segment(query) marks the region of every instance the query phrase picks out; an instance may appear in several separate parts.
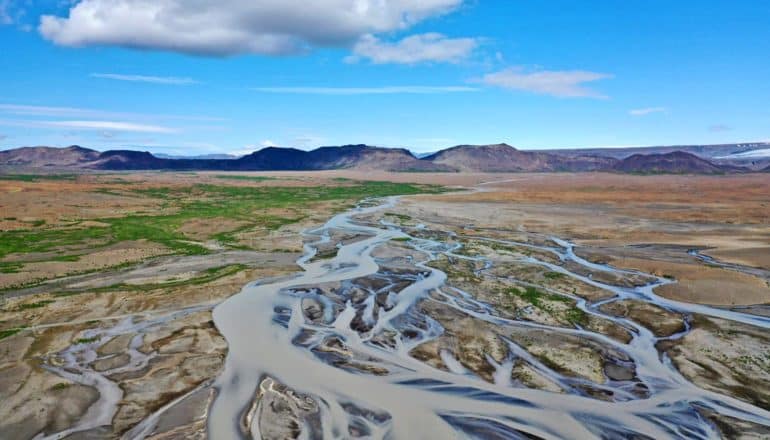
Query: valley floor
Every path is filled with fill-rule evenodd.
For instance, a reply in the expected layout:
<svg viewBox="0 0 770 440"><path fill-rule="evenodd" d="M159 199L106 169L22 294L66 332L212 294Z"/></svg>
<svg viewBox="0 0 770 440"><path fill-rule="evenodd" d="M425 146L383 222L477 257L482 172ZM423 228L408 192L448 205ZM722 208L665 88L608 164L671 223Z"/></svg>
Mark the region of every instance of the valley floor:
<svg viewBox="0 0 770 440"><path fill-rule="evenodd" d="M395 205L351 217L362 227L399 230L408 235L374 242L371 254L379 269L365 276L291 287L274 293L303 299L289 313L303 323L305 341L291 340L308 352L308 366L331 365L347 374L387 378L418 364L420 373L512 396L525 389L608 403L662 399L634 345L647 330L657 358L668 360L693 388L691 412L673 421L730 438L761 438L770 434L770 353L766 318L770 312L770 175L720 176L635 176L604 174L464 174L368 173L337 171L313 173L148 173L0 177L0 288L3 292L0 333L0 438L33 438L40 435L146 438L205 437L215 389L220 389L231 341L211 315L217 306L249 297L252 280L268 287L301 270L294 262L311 247L320 271L344 262L337 250L381 234L328 225L318 234L302 235L365 198L404 195ZM319 403L323 389L303 389L261 364L265 372L251 388L249 424L265 438L285 438L319 432L334 412ZM400 422L391 408L368 408L340 402L349 436L383 433ZM377 326L400 303L399 294L426 275L444 273L446 281L406 303L400 319ZM705 393L728 397L736 412L698 401ZM546 433L533 422L505 428L534 435ZM468 420L448 422L456 431L468 433ZM275 329L286 311L275 306Z"/></svg>

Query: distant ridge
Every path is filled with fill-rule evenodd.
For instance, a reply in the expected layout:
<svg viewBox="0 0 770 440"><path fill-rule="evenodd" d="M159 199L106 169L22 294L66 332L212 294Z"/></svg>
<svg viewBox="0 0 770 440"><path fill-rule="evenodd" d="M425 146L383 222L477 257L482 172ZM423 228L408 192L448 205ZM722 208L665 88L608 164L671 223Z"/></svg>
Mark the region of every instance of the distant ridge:
<svg viewBox="0 0 770 440"><path fill-rule="evenodd" d="M191 159L198 160L228 160L237 159L242 156L227 154L213 154L193 155L189 156L179 155L173 155L158 153L153 153L157 158L166 159L176 159L187 160Z"/></svg>
<svg viewBox="0 0 770 440"><path fill-rule="evenodd" d="M323 147L308 151L291 148L268 147L238 158L166 158L156 156L149 152L126 150L97 151L77 146L64 148L42 147L24 147L0 152L0 166L7 168L120 170L194 170L233 171L308 171L346 169L406 172L576 172L599 171L629 173L646 173L713 174L731 172L747 172L747 168L721 163L716 163L687 152L677 151L661 154L634 154L623 159L595 154L559 154L548 152L519 150L506 143L487 145L459 145L419 158L406 149L375 147L361 144Z"/></svg>
<svg viewBox="0 0 770 440"><path fill-rule="evenodd" d="M604 169L616 163L615 159L592 156L579 156L568 158L548 153L520 151L505 143L490 145L462 145L443 150L422 159L454 169L466 172L541 172L564 171L592 171Z"/></svg>
<svg viewBox="0 0 770 440"><path fill-rule="evenodd" d="M635 154L617 163L613 167L614 171L629 173L655 173L686 174L690 173L697 174L719 174L731 171L740 171L737 168L731 167L720 166L687 152L677 151L671 153L661 154Z"/></svg>
<svg viewBox="0 0 770 440"><path fill-rule="evenodd" d="M589 155L607 157L622 160L636 154L648 155L653 154L665 154L680 151L689 153L719 165L729 165L747 168L751 170L759 170L770 165L770 154L759 154L770 151L770 142L747 142L727 144L655 146L641 147L611 147L595 148L548 150L544 151L561 156L572 157L583 155Z"/></svg>
<svg viewBox="0 0 770 440"><path fill-rule="evenodd" d="M78 166L96 160L101 154L97 151L77 146L72 146L64 148L47 147L41 146L39 147L25 147L4 151L0 151L0 164L11 166L22 166L34 168L49 167L59 167Z"/></svg>
<svg viewBox="0 0 770 440"><path fill-rule="evenodd" d="M108 170L206 170L239 171L288 171L344 169L351 168L367 170L404 171L455 171L445 167L417 159L408 150L376 147L364 145L347 145L339 147L323 147L310 151L288 148L268 147L236 159L163 159L146 152L119 150L104 152L93 161L84 165L85 168Z"/></svg>
<svg viewBox="0 0 770 440"><path fill-rule="evenodd" d="M703 145L680 145L658 146L623 147L572 148L553 150L542 150L542 151L563 156L596 155L607 157L612 157L618 159L624 159L635 154L664 154L679 151L690 153L709 160L722 158L727 156L736 155L753 151L765 149L770 149L770 143L766 142L749 142L747 143L717 144Z"/></svg>

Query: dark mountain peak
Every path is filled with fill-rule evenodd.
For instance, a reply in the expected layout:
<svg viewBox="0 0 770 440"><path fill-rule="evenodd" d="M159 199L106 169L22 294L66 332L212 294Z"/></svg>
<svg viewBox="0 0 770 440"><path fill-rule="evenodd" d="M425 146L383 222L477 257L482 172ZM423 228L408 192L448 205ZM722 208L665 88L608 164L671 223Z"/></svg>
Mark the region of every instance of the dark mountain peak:
<svg viewBox="0 0 770 440"><path fill-rule="evenodd" d="M637 153L630 156L625 159L644 159L649 161L654 160L699 160L704 161L706 160L694 154L684 151L678 150L673 152L663 153L653 153L649 154Z"/></svg>
<svg viewBox="0 0 770 440"><path fill-rule="evenodd" d="M91 168L118 170L140 170L163 169L167 168L166 164L173 161L158 158L146 151L124 150L112 150L101 153L94 162L87 166Z"/></svg>
<svg viewBox="0 0 770 440"><path fill-rule="evenodd" d="M727 171L721 167L693 154L682 151L674 151L667 153L643 154L634 154L618 162L613 168L616 171L636 173L646 173L703 174L715 174Z"/></svg>
<svg viewBox="0 0 770 440"><path fill-rule="evenodd" d="M333 152L340 154L350 153L357 154L372 152L394 153L399 154L407 154L410 156L414 156L408 149L402 148L396 148L373 146L365 144L346 144L348 145L336 146L324 146L311 151L311 153L318 152L322 152L326 153Z"/></svg>
<svg viewBox="0 0 770 440"><path fill-rule="evenodd" d="M98 151L91 149L85 148L78 145L72 145L63 149L71 152L75 152L79 153L84 154L98 153Z"/></svg>
<svg viewBox="0 0 770 440"><path fill-rule="evenodd" d="M347 144L340 146L323 146L316 149L319 150L338 150L343 151L348 150L346 151L357 150L364 150L378 147L374 147L364 144Z"/></svg>
<svg viewBox="0 0 770 440"><path fill-rule="evenodd" d="M439 153L448 151L469 150L486 150L517 151L515 148L508 144L504 143L499 143L497 144L492 144L476 145L464 144L451 147L445 150L439 151Z"/></svg>
<svg viewBox="0 0 770 440"><path fill-rule="evenodd" d="M356 145L347 145L340 148L353 147L359 149L364 152L375 152L384 153L388 154L401 155L405 154L411 157L415 157L413 153L409 149L405 148L382 147L378 146L372 146L364 144L360 144Z"/></svg>
<svg viewBox="0 0 770 440"><path fill-rule="evenodd" d="M240 170L301 170L306 169L308 152L300 149L269 146L233 161L233 163L230 168Z"/></svg>
<svg viewBox="0 0 770 440"><path fill-rule="evenodd" d="M150 159L148 158L158 159L148 151L124 150L109 150L101 153L99 157L101 158L122 157L128 159Z"/></svg>
<svg viewBox="0 0 770 440"><path fill-rule="evenodd" d="M255 156L265 155L280 154L286 154L305 153L305 151L299 149L293 148L273 146L268 146L244 156L241 159L248 157Z"/></svg>

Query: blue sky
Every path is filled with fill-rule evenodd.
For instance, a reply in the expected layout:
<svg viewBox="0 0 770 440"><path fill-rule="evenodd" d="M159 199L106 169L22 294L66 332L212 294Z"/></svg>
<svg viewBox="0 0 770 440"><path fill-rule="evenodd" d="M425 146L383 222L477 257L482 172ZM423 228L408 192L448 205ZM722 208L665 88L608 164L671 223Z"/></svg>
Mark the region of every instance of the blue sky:
<svg viewBox="0 0 770 440"><path fill-rule="evenodd" d="M309 3L301 0L73 0L0 0L0 149L26 145L81 145L97 149L130 148L170 154L244 152L270 145L304 148L353 143L407 147L419 153L454 145L505 142L524 149L765 141L770 137L770 2L751 0L722 1L432 0L328 0Z"/></svg>

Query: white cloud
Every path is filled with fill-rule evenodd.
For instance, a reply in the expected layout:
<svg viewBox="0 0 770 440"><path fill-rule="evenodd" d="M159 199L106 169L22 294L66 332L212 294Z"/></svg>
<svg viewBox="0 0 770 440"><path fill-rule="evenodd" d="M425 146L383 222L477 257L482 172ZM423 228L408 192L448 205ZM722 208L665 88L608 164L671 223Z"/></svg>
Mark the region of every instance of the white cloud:
<svg viewBox="0 0 770 440"><path fill-rule="evenodd" d="M36 106L26 105L4 104L0 104L0 112L19 115L38 116L67 116L88 115L100 113L99 111L94 110L65 107Z"/></svg>
<svg viewBox="0 0 770 440"><path fill-rule="evenodd" d="M10 11L11 4L11 0L0 0L0 25L8 25L13 24L14 21Z"/></svg>
<svg viewBox="0 0 770 440"><path fill-rule="evenodd" d="M540 94L544 94L558 97L573 98L583 97L604 99L605 95L584 86L586 83L614 77L612 75L587 71L576 70L572 71L552 71L542 70L528 72L521 68L510 68L505 70L486 75L478 81L484 84L508 89L525 91Z"/></svg>
<svg viewBox="0 0 770 440"><path fill-rule="evenodd" d="M709 127L709 131L712 132L725 132L730 131L734 128L725 124L714 124L710 126Z"/></svg>
<svg viewBox="0 0 770 440"><path fill-rule="evenodd" d="M145 124L140 124L129 122L105 121L43 121L44 125L74 129L96 130L100 131L107 130L112 130L126 132L151 133L175 133L177 130L167 127Z"/></svg>
<svg viewBox="0 0 770 440"><path fill-rule="evenodd" d="M232 0L207 1L177 0L80 0L72 5L66 17L48 15L42 16L38 31L46 38L60 45L70 46L106 45L142 49L161 50L212 56L224 56L247 53L272 55L302 52L317 46L335 46L351 44L364 35L405 29L427 18L446 13L458 7L464 0L266 0L254 1Z"/></svg>
<svg viewBox="0 0 770 440"><path fill-rule="evenodd" d="M375 64L414 64L429 62L457 63L469 57L478 44L477 40L473 38L450 38L438 33L427 33L407 37L395 43L385 42L372 35L365 35L353 46L354 55L347 57L346 62L356 62L362 59L368 59Z"/></svg>
<svg viewBox="0 0 770 440"><path fill-rule="evenodd" d="M260 146L264 148L269 147L277 147L278 145L272 141L270 140L263 140L260 144Z"/></svg>
<svg viewBox="0 0 770 440"><path fill-rule="evenodd" d="M144 76L146 75L132 75L108 73L93 73L89 76L96 78L133 82L140 82L169 85L189 85L198 84L199 82L190 78L174 77Z"/></svg>
<svg viewBox="0 0 770 440"><path fill-rule="evenodd" d="M202 116L170 115L104 111L100 110L83 108L28 105L6 104L0 103L0 113L29 116L67 117L74 118L121 119L173 119L199 121L222 121L222 118Z"/></svg>
<svg viewBox="0 0 770 440"><path fill-rule="evenodd" d="M302 94L329 95L361 95L384 94L429 94L454 93L475 92L481 90L477 88L462 86L385 86L383 87L265 87L253 88L254 91L265 93Z"/></svg>
<svg viewBox="0 0 770 440"><path fill-rule="evenodd" d="M633 116L643 116L655 113L665 113L667 108L661 107L650 107L648 108L644 108L629 110L629 114Z"/></svg>
<svg viewBox="0 0 770 440"><path fill-rule="evenodd" d="M102 133L109 131L125 132L144 133L178 133L177 129L163 126L120 121L73 120L63 121L36 120L0 119L0 126L11 126L33 128L65 129L95 131Z"/></svg>

